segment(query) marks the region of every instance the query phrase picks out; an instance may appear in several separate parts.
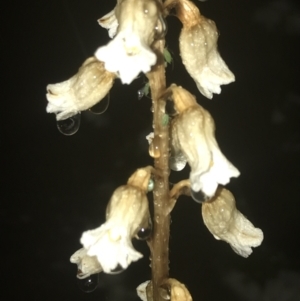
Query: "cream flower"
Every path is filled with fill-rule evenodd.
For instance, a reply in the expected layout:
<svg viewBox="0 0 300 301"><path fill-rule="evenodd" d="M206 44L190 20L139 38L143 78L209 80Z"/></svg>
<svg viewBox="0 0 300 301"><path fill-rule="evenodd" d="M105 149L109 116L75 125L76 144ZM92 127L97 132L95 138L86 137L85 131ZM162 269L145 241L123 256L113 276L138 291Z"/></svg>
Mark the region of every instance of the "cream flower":
<svg viewBox="0 0 300 301"><path fill-rule="evenodd" d="M63 120L73 116L82 111L89 109L103 99L111 89L116 75L105 70L103 62L98 61L95 57L89 57L80 68L77 74L70 78L70 79L60 83L54 84L50 84L46 87L48 92L46 96L48 101L48 104L46 109L48 113L56 113L56 120Z"/></svg>
<svg viewBox="0 0 300 301"><path fill-rule="evenodd" d="M225 242L229 243L233 250L238 254L244 257L248 257L252 252L252 247L257 247L262 243L263 237L263 233L260 228L255 228L251 222L237 209L234 197L231 192L223 188L219 188L214 198L202 204L202 214L204 222L208 229L216 239L225 241Z"/></svg>
<svg viewBox="0 0 300 301"><path fill-rule="evenodd" d="M221 57L217 49L218 32L215 23L201 15L195 4L187 0L179 0L177 7L176 5L177 15L183 25L179 39L180 53L183 63L191 77L193 78L200 92L206 97L210 99L213 97L213 93L220 94L221 90L220 85L228 84L236 80L233 73L229 69Z"/></svg>
<svg viewBox="0 0 300 301"><path fill-rule="evenodd" d="M82 248L78 250L70 257L70 262L73 263L77 264L78 270L77 274L77 278L82 279L86 278L93 274L99 273L103 270L99 263L96 257L87 255L87 250L83 248Z"/></svg>
<svg viewBox="0 0 300 301"><path fill-rule="evenodd" d="M105 273L115 273L119 268L126 269L132 261L138 261L143 255L134 249L131 240L135 236L137 236L140 230L149 227L150 216L146 194L151 175L152 167L138 169L129 179L127 185L121 186L115 190L108 204L106 212L106 222L98 228L84 232L81 238L81 242L87 251L87 255L92 256L96 256L102 268Z"/></svg>
<svg viewBox="0 0 300 301"><path fill-rule="evenodd" d="M150 47L155 38L157 25L161 20L161 14L156 0L120 0L114 10L114 13L119 24L117 34L112 41L105 46L99 48L95 54L97 58L105 63L105 67L108 71L117 73L124 84L130 84L139 74L141 72L147 73L156 62L156 56Z"/></svg>
<svg viewBox="0 0 300 301"><path fill-rule="evenodd" d="M175 152L181 154L187 161L191 167L190 178L192 195L197 202L197 193L201 191L207 197L211 197L215 194L218 184L226 185L230 180L230 178L239 176L239 172L226 158L220 150L214 135L215 127L212 116L204 108L197 104L195 97L186 90L175 85L171 85L167 92L168 93L172 92L175 107L179 114L173 119L171 127L171 145Z"/></svg>

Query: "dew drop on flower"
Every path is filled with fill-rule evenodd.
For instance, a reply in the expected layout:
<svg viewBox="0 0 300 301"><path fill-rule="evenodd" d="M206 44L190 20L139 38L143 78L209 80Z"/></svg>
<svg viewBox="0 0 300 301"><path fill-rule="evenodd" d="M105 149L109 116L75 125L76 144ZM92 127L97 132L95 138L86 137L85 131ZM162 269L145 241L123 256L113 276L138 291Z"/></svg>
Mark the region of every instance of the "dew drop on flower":
<svg viewBox="0 0 300 301"><path fill-rule="evenodd" d="M154 188L154 181L151 177L148 184L148 191L152 191Z"/></svg>
<svg viewBox="0 0 300 301"><path fill-rule="evenodd" d="M159 146L160 138L158 136L154 136L154 137L149 147L149 153L151 157L155 158L159 158L161 154L160 153Z"/></svg>
<svg viewBox="0 0 300 301"><path fill-rule="evenodd" d="M81 114L79 113L67 119L57 121L57 127L60 132L65 135L68 136L74 135L78 130L80 126L81 118Z"/></svg>
<svg viewBox="0 0 300 301"><path fill-rule="evenodd" d="M100 282L99 277L99 273L91 275L89 277L81 279L77 278L78 285L81 290L86 293L88 293L92 292L96 289Z"/></svg>
<svg viewBox="0 0 300 301"><path fill-rule="evenodd" d="M137 91L138 100L142 99L145 93L144 92L144 88L142 88Z"/></svg>
<svg viewBox="0 0 300 301"><path fill-rule="evenodd" d="M171 295L170 288L168 285L162 285L159 289L160 296L165 300L169 300L171 299Z"/></svg>
<svg viewBox="0 0 300 301"><path fill-rule="evenodd" d="M169 160L170 168L175 171L181 171L186 165L187 161L185 157L182 153L180 153L174 156L171 155Z"/></svg>
<svg viewBox="0 0 300 301"><path fill-rule="evenodd" d="M106 111L108 107L110 102L110 98L109 93L105 98L100 101L92 107L89 110L94 114L98 115L102 114Z"/></svg>
<svg viewBox="0 0 300 301"><path fill-rule="evenodd" d="M119 263L116 268L112 269L110 272L110 274L118 274L124 271L126 269L122 268L122 267Z"/></svg>
<svg viewBox="0 0 300 301"><path fill-rule="evenodd" d="M191 189L191 195L195 202L196 201L197 203L201 203L205 202L208 198L200 189L198 192L196 192Z"/></svg>
<svg viewBox="0 0 300 301"><path fill-rule="evenodd" d="M140 240L147 240L150 236L152 231L151 228L141 228L137 234L137 238Z"/></svg>

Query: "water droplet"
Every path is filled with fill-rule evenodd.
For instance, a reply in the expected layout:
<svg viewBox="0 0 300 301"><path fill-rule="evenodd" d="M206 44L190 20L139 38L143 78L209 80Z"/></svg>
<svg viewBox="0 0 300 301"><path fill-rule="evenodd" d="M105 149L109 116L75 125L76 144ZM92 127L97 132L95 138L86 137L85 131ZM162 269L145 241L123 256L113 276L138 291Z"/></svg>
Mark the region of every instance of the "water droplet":
<svg viewBox="0 0 300 301"><path fill-rule="evenodd" d="M144 92L144 88L142 88L137 91L138 100L142 99L145 93Z"/></svg>
<svg viewBox="0 0 300 301"><path fill-rule="evenodd" d="M136 235L136 238L140 240L146 240L151 236L152 230L152 221L150 217L149 219L148 225L149 226L145 227L140 228L140 229Z"/></svg>
<svg viewBox="0 0 300 301"><path fill-rule="evenodd" d="M109 93L105 98L100 101L92 107L89 110L94 114L98 115L102 114L106 111L108 107L110 102L110 98Z"/></svg>
<svg viewBox="0 0 300 301"><path fill-rule="evenodd" d="M154 137L149 147L149 153L151 157L155 158L159 158L161 154L160 153L159 146L160 142L160 138L158 136L154 136Z"/></svg>
<svg viewBox="0 0 300 301"><path fill-rule="evenodd" d="M151 177L148 184L148 192L152 191L154 188L154 181Z"/></svg>
<svg viewBox="0 0 300 301"><path fill-rule="evenodd" d="M84 292L87 293L93 292L96 289L100 282L99 277L99 273L91 275L89 277L81 279L77 278L79 288Z"/></svg>
<svg viewBox="0 0 300 301"><path fill-rule="evenodd" d="M57 121L57 127L59 131L63 134L67 136L70 136L76 133L78 130L80 126L81 119L81 115L79 112L78 114L71 117L67 119Z"/></svg>
<svg viewBox="0 0 300 301"><path fill-rule="evenodd" d="M207 199L208 201L208 197L200 190L197 192L191 189L191 195L195 202L196 201L198 203L202 203L206 201Z"/></svg>
<svg viewBox="0 0 300 301"><path fill-rule="evenodd" d="M116 268L112 269L110 272L110 274L118 274L124 271L125 270L119 263Z"/></svg>
<svg viewBox="0 0 300 301"><path fill-rule="evenodd" d="M171 155L169 160L170 168L175 171L181 171L186 165L187 161L185 157L182 153L183 152L178 152L177 154L173 156Z"/></svg>

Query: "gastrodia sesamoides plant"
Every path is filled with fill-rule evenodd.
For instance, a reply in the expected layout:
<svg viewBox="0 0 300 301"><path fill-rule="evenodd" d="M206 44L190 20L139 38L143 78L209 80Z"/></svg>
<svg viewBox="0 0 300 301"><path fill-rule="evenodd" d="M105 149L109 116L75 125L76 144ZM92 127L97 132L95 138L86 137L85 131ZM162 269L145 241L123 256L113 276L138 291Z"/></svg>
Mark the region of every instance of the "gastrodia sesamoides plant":
<svg viewBox="0 0 300 301"><path fill-rule="evenodd" d="M87 110L98 114L104 113L109 102L108 95L116 79L127 85L137 78L142 78L144 88L139 90L139 99L146 95L153 100L149 104L153 113L153 132L146 137L149 142L149 154L154 160L153 166L138 168L129 178L126 184L115 189L108 203L106 210L105 221L96 228L84 231L80 237L81 248L71 256L70 261L77 265L77 277L81 283L83 291L90 292L95 289L104 273L117 274L128 268L131 263L137 261L143 257L137 246L132 244L134 239L145 240L150 250L151 269L152 280L144 281L137 289L138 296L144 301L193 301L186 286L173 278L169 278L169 260L170 214L180 196L184 194L191 197L196 201L195 206L201 207L204 224L216 239L226 241L238 255L245 257L250 255L253 247L259 246L263 239L263 232L254 226L237 208L233 195L223 187L239 175L239 170L225 157L215 137L215 122L210 113L196 101L196 97L179 85L173 84L167 89L165 76L167 63L172 61L171 52L165 47L166 19L170 14L177 16L182 24L179 40L180 55L185 68L196 84L201 94L210 99L221 92L221 86L232 82L236 79L220 55L217 44L218 32L215 22L202 15L197 7L191 0L117 0L114 9L98 19L98 23L107 30L110 40L106 45L99 45L94 56L87 59L74 76L64 82L47 85L47 112L56 114L58 131L66 135L72 135L79 129L81 112ZM170 169L180 172L188 164L190 169L189 178L170 184ZM127 99L113 99L118 103ZM153 205L149 206L148 202L153 199ZM152 197L148 199L148 193L152 193ZM189 252L185 245L185 253Z"/></svg>

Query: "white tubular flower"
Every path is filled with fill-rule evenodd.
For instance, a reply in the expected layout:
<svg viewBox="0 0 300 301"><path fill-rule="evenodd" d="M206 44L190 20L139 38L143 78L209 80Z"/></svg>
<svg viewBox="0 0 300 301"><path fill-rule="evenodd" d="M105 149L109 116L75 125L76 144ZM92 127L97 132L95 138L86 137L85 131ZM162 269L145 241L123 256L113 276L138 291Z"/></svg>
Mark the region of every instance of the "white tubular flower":
<svg viewBox="0 0 300 301"><path fill-rule="evenodd" d="M223 188L219 188L214 198L202 204L202 214L204 222L208 229L216 239L225 241L230 244L230 245L235 252L241 256L248 257L252 252L252 247L257 247L262 243L263 237L263 233L260 228L255 228L251 222L237 209L234 197L231 192Z"/></svg>
<svg viewBox="0 0 300 301"><path fill-rule="evenodd" d="M89 277L90 275L102 272L102 268L99 263L96 257L87 255L87 250L83 248L82 248L78 250L70 257L70 262L73 263L77 264L78 270L77 274L77 278L82 279Z"/></svg>
<svg viewBox="0 0 300 301"><path fill-rule="evenodd" d="M63 120L73 116L82 111L89 109L103 99L111 89L116 75L105 70L103 62L98 61L95 57L89 57L80 68L77 74L70 78L70 79L60 83L54 84L50 84L46 87L48 92L46 96L48 101L48 104L46 109L48 113L56 113L56 120Z"/></svg>
<svg viewBox="0 0 300 301"><path fill-rule="evenodd" d="M181 21L183 25L179 40L180 52L182 59L187 71L194 80L200 92L206 97L210 99L213 97L213 93L220 94L221 90L220 85L228 84L235 81L235 77L222 59L217 49L218 32L214 21L208 19L201 15L198 9L194 3L188 0L179 0L178 4L176 8L178 17Z"/></svg>
<svg viewBox="0 0 300 301"><path fill-rule="evenodd" d="M238 177L240 173L226 158L220 150L214 135L215 127L212 116L204 108L197 104L195 97L186 90L175 85L172 85L166 92L171 91L176 110L179 114L173 119L171 127L171 144L176 153L182 153L184 157L187 161L191 168L190 177L192 196L197 201L204 201L197 198L197 193L201 194L201 191L206 197L211 197L215 194L218 184L226 185L230 180L231 177Z"/></svg>
<svg viewBox="0 0 300 301"><path fill-rule="evenodd" d="M101 61L105 62L105 67L108 71L117 73L124 84L130 84L139 74L141 72L147 73L156 62L156 56L150 47L153 42L154 41L158 24L162 22L160 10L157 1L153 0L119 0L117 5L114 10L114 13L119 24L117 34L112 41L105 46L101 47L96 51L95 56Z"/></svg>
<svg viewBox="0 0 300 301"><path fill-rule="evenodd" d="M115 190L108 204L106 212L106 222L98 228L84 232L81 238L81 242L87 251L87 255L92 256L96 256L104 272L113 274L120 271L120 267L125 270L131 262L136 261L142 257L143 255L134 249L131 240L134 236L138 236L139 232L150 226L149 224L150 216L146 194L151 175L152 167L145 167L136 171L129 179L127 185L121 186Z"/></svg>

